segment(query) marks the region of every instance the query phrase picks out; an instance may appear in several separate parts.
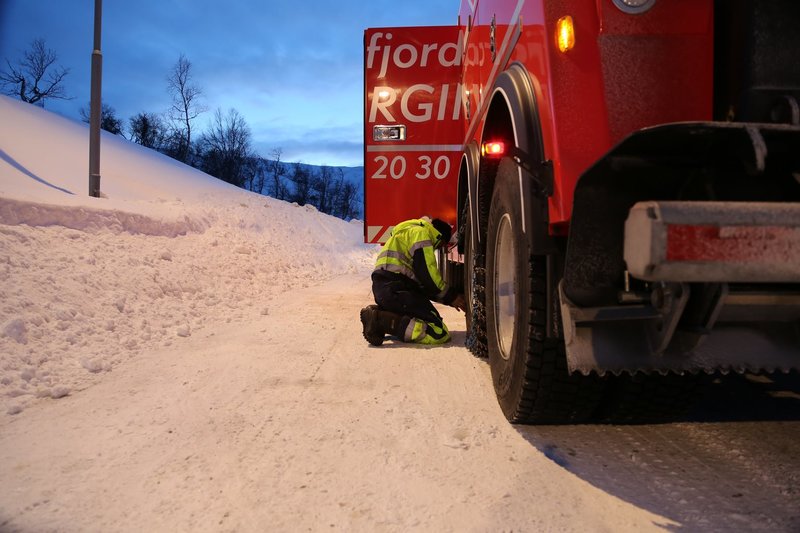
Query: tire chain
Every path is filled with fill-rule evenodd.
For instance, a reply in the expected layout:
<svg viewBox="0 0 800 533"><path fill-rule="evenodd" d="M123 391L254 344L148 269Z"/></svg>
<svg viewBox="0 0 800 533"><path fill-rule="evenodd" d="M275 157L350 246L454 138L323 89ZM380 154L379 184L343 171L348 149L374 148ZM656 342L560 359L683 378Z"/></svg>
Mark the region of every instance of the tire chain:
<svg viewBox="0 0 800 533"><path fill-rule="evenodd" d="M483 358L488 357L488 351L486 335L485 289L486 270L485 267L474 266L472 280L473 293L472 302L472 326L466 337L465 345L475 356ZM475 263L483 265L483 261L478 262L479 257L475 257Z"/></svg>

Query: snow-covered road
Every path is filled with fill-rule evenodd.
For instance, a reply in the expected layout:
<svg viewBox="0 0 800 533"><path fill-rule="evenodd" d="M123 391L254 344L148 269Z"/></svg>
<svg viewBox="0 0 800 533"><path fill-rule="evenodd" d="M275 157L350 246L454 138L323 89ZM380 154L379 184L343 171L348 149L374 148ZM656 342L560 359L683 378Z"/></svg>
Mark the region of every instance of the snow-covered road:
<svg viewBox="0 0 800 533"><path fill-rule="evenodd" d="M272 301L270 313L247 323L231 323L192 337L178 359L170 348L154 352L107 375L103 382L70 397L33 406L17 419L3 421L0 439L0 477L6 487L2 502L2 530L137 531L295 531L333 528L351 531L577 530L595 527L648 529L666 520L597 490L537 452L520 433L506 423L492 399L487 368L456 342L445 348L425 349L390 344L374 349L361 340L357 312L370 295L364 273L337 278L324 285L286 293L284 300ZM463 331L463 319L448 314L454 329Z"/></svg>
<svg viewBox="0 0 800 533"><path fill-rule="evenodd" d="M514 427L506 423L494 400L487 365L462 348L463 320L450 308L442 310L456 332L453 345L427 349L389 343L376 349L361 340L357 314L370 292L364 272L338 277L323 285L292 291L270 303L271 312L241 323L226 324L190 338L178 357L170 348L154 351L109 373L102 382L68 397L31 406L20 417L0 422L0 531L413 531L658 531L664 528L710 531L797 531L800 496L796 468L800 454L800 421L687 422L657 426Z"/></svg>

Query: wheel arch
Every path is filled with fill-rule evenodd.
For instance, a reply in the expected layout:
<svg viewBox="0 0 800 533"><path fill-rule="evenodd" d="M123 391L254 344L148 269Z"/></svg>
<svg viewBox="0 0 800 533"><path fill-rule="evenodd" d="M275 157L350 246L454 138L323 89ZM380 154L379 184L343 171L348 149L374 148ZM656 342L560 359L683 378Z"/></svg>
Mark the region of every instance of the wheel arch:
<svg viewBox="0 0 800 533"><path fill-rule="evenodd" d="M509 68L499 75L492 92L491 101L485 117L481 138L482 142L492 138L501 138L512 143L516 147L538 161L544 161L544 150L542 142L541 125L536 95L535 84L525 67L519 63L513 63Z"/></svg>
<svg viewBox="0 0 800 533"><path fill-rule="evenodd" d="M500 139L514 147L512 156L518 163L521 210L523 214L523 232L529 237L533 251L544 254L553 252L553 244L549 234L548 194L538 189L537 183L552 181L551 165L546 161L542 132L541 116L536 95L540 93L538 80L531 78L526 68L522 64L514 62L509 68L499 75L494 87L481 134L481 144L488 140ZM480 169L488 171L486 176L479 176L478 187L494 187L494 168L486 163L486 157L481 157ZM478 194L474 197L489 202L492 194ZM488 213L488 208L477 210L478 214Z"/></svg>
<svg viewBox="0 0 800 533"><path fill-rule="evenodd" d="M467 223L472 224L472 227L477 227L477 214L474 205L478 184L478 172L480 161L480 151L476 142L471 140L464 148L462 155L460 164L457 191L457 228L461 228ZM469 210L471 220L467 221L463 219L465 214L464 207L468 203L472 204L473 208ZM463 253L463 242L459 241L459 253ZM472 232L472 239L480 238L476 235L477 232ZM477 243L473 243L474 250Z"/></svg>

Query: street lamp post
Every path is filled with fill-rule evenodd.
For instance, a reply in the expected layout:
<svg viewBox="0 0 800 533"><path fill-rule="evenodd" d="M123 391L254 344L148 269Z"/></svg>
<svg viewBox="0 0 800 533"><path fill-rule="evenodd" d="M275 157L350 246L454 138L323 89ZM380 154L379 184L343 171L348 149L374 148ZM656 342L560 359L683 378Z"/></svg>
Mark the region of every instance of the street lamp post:
<svg viewBox="0 0 800 533"><path fill-rule="evenodd" d="M91 64L90 126L89 167L89 196L100 198L100 141L101 107L102 68L101 35L102 0L95 0L94 23L94 40Z"/></svg>

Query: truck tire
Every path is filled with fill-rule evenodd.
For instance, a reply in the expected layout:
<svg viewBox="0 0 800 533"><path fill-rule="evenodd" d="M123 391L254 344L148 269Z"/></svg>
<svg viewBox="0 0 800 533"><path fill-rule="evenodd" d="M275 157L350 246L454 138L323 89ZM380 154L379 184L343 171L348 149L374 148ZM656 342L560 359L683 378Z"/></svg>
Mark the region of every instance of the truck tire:
<svg viewBox="0 0 800 533"><path fill-rule="evenodd" d="M592 415L603 392L604 381L596 375L569 374L562 337L548 338L546 328L547 300L547 256L534 254L527 234L523 233L518 167L511 158L504 158L499 165L488 219L486 257L486 311L488 355L494 388L503 413L510 422L538 424L584 422Z"/></svg>
<svg viewBox="0 0 800 533"><path fill-rule="evenodd" d="M466 316L466 346L475 356L483 358L487 357L486 337L485 302L485 268L483 256L474 249L472 239L475 230L472 228L470 204L466 201L462 218L464 222L464 276L465 298L467 303Z"/></svg>

